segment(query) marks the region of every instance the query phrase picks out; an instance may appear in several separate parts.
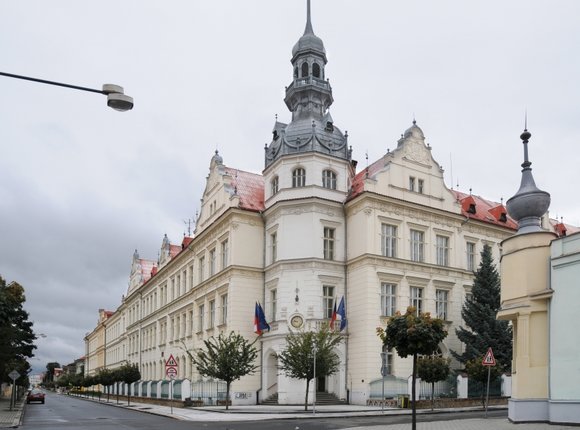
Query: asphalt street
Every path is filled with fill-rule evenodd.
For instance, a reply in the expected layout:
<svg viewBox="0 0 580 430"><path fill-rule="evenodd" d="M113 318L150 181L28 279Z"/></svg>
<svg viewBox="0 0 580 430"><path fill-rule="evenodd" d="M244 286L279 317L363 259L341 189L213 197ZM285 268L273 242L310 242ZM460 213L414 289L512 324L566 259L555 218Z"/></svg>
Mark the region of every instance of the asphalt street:
<svg viewBox="0 0 580 430"><path fill-rule="evenodd" d="M295 418L291 415L284 419L233 422L223 421L183 421L172 418L150 414L144 409L137 411L130 408L120 408L67 396L58 395L48 392L45 405L35 404L27 405L22 428L26 430L99 429L137 429L142 430L171 428L176 430L187 429L259 430L263 429L280 430L343 429L360 427L393 425L410 422L410 415L390 416L366 416L311 418ZM483 412L478 411L422 415L418 417L418 422L428 422L462 420L482 417ZM490 424L497 418L505 419L507 412L503 410L489 412Z"/></svg>

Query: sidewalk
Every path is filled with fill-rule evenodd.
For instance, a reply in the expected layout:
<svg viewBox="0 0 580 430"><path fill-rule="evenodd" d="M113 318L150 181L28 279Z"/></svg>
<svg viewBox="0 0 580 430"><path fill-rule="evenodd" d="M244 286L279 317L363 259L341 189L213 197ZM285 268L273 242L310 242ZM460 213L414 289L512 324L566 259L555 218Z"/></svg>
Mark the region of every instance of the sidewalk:
<svg viewBox="0 0 580 430"><path fill-rule="evenodd" d="M21 420L24 410L25 400L25 396L23 398L17 401L15 406L11 412L10 409L10 399L4 398L0 398L0 428L14 428L20 425Z"/></svg>

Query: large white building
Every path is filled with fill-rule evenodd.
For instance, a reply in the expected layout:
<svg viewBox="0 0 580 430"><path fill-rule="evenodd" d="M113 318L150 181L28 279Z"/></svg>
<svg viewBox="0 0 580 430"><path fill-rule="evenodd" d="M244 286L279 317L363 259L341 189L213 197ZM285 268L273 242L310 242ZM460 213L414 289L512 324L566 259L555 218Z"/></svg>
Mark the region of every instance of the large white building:
<svg viewBox="0 0 580 430"><path fill-rule="evenodd" d="M347 137L334 122L329 110L334 100L326 71L327 58L322 40L314 34L308 5L306 29L292 50L291 80L286 89L285 102L291 114L288 123L275 121L271 143L265 147L265 163L262 175L228 167L217 152L211 160L195 234L177 246L164 237L159 261L143 260L135 251L128 290L117 310L99 323L104 334L87 336L87 361L95 351L105 351L105 356L92 362L111 369L128 360L139 365L144 380L164 380L164 362L171 353L179 361L179 379L199 380L184 350L202 347L204 339L234 330L253 340L254 303L262 302L271 330L260 337L260 371L232 384L234 403L255 403L276 395L280 404L303 403L305 382L288 378L279 370L276 355L285 348L285 336L296 330L314 330L330 318L334 304L344 296L348 322L339 351L342 364L338 374L317 380L318 389L354 403L365 404L379 382L381 342L376 335L376 326L384 326L389 316L412 305L446 320L449 335L440 347L442 354L449 357L449 350L463 351L454 331L461 323L461 308L470 290L484 244L491 245L495 258L500 256L499 244L514 233L517 227L503 205L450 189L444 183L443 170L434 159L421 129L414 121L398 141L397 147L358 172ZM389 352L387 391L397 392L396 384L408 378L412 363ZM98 371L100 367L86 366L89 373Z"/></svg>

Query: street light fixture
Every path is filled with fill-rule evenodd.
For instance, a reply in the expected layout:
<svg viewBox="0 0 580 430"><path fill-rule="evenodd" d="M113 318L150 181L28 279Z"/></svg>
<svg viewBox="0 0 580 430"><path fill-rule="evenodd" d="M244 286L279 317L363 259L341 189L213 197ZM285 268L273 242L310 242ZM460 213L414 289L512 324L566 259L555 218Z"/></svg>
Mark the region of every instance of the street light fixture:
<svg viewBox="0 0 580 430"><path fill-rule="evenodd" d="M123 87L112 84L104 84L101 90L84 87L57 82L19 75L4 72L0 72L0 76L2 76L31 81L41 83L69 88L79 90L103 94L107 96L107 105L112 108L118 111L124 112L132 109L134 105L133 98L124 94Z"/></svg>

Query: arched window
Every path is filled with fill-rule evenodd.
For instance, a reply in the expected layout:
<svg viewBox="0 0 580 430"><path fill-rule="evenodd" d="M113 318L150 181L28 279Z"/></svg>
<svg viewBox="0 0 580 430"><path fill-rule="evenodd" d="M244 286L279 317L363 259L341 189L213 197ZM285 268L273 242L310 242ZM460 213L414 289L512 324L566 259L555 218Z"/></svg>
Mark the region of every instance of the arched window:
<svg viewBox="0 0 580 430"><path fill-rule="evenodd" d="M322 186L325 188L332 189L336 189L336 173L330 170L324 170L322 173Z"/></svg>
<svg viewBox="0 0 580 430"><path fill-rule="evenodd" d="M279 189L279 180L278 176L275 176L271 181L271 195L274 195L278 193Z"/></svg>
<svg viewBox="0 0 580 430"><path fill-rule="evenodd" d="M292 175L292 187L296 188L297 187L304 187L305 185L305 170L302 168L297 168L293 170Z"/></svg>
<svg viewBox="0 0 580 430"><path fill-rule="evenodd" d="M298 67L295 67L294 70L294 78L298 78Z"/></svg>
<svg viewBox="0 0 580 430"><path fill-rule="evenodd" d="M309 70L308 69L308 63L304 62L301 67L301 77L307 77L308 75Z"/></svg>
<svg viewBox="0 0 580 430"><path fill-rule="evenodd" d="M321 77L320 74L321 71L320 66L318 63L314 63L313 66L312 71L313 69L313 75L314 77L319 78Z"/></svg>

